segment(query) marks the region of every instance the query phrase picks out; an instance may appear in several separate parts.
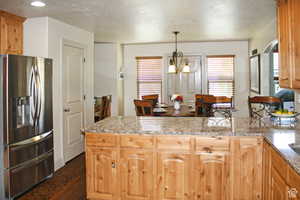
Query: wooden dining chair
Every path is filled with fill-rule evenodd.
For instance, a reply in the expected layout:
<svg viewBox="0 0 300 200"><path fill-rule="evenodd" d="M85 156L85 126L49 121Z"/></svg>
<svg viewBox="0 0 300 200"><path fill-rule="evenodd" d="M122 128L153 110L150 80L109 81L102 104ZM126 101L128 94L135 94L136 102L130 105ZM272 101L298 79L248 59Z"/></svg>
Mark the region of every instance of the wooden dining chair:
<svg viewBox="0 0 300 200"><path fill-rule="evenodd" d="M198 117L214 117L213 108L214 103L215 105L216 99L213 95L196 95L195 108L195 116Z"/></svg>
<svg viewBox="0 0 300 200"><path fill-rule="evenodd" d="M249 116L252 118L261 118L269 116L274 110L283 108L282 107L282 102L280 98L269 96L257 96L253 97L248 97Z"/></svg>
<svg viewBox="0 0 300 200"><path fill-rule="evenodd" d="M103 119L111 116L111 109L112 95L106 95L108 96L104 96L105 100L105 104L102 106L104 107L103 110Z"/></svg>
<svg viewBox="0 0 300 200"><path fill-rule="evenodd" d="M149 100L134 100L135 109L136 113L136 116L154 116L153 111L153 101Z"/></svg>
<svg viewBox="0 0 300 200"><path fill-rule="evenodd" d="M148 100L152 101L154 107L158 102L159 96L158 94L152 94L150 95L146 95L142 96L142 100Z"/></svg>
<svg viewBox="0 0 300 200"><path fill-rule="evenodd" d="M230 117L232 117L233 102L233 98L228 97L224 96L215 96L215 105L214 103L213 108L214 116L217 112L218 113L223 116L227 118Z"/></svg>
<svg viewBox="0 0 300 200"><path fill-rule="evenodd" d="M213 97L213 95L205 94L195 94L195 102L198 101L199 101L204 98L207 97Z"/></svg>

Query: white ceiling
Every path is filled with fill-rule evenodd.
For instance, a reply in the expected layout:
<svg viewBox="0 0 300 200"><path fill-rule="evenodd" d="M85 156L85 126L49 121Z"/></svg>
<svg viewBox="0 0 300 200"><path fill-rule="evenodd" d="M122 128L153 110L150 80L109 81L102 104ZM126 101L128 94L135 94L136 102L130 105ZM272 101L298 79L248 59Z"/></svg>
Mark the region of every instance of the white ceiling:
<svg viewBox="0 0 300 200"><path fill-rule="evenodd" d="M31 0L0 0L0 9L2 9L26 17L32 17L49 16L73 25L77 26L95 33L95 40L98 42L121 42L125 43L146 42L154 42L173 41L172 31L177 30L181 31L179 37L179 41L228 40L250 39L253 34L261 29L267 24L274 20L276 13L274 0L44 0L48 5L43 8L30 7Z"/></svg>

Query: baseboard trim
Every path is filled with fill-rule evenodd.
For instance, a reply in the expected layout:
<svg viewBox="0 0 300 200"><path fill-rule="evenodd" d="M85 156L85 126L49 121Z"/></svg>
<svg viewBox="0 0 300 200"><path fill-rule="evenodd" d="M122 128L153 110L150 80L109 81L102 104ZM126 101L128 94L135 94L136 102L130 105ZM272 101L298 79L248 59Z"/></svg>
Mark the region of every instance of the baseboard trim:
<svg viewBox="0 0 300 200"><path fill-rule="evenodd" d="M65 166L65 162L61 159L57 160L55 160L54 163L54 170L56 171L64 166Z"/></svg>

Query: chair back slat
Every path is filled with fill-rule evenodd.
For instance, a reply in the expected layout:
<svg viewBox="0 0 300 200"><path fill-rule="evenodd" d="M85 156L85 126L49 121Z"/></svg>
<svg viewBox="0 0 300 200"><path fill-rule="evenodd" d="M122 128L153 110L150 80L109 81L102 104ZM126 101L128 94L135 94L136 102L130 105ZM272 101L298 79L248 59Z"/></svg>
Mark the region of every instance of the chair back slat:
<svg viewBox="0 0 300 200"><path fill-rule="evenodd" d="M137 117L138 116L153 116L153 102L150 100L134 100L134 103Z"/></svg>
<svg viewBox="0 0 300 200"><path fill-rule="evenodd" d="M148 100L152 101L153 106L154 106L158 103L159 95L157 94L153 94L151 95L146 95L142 96L142 100Z"/></svg>

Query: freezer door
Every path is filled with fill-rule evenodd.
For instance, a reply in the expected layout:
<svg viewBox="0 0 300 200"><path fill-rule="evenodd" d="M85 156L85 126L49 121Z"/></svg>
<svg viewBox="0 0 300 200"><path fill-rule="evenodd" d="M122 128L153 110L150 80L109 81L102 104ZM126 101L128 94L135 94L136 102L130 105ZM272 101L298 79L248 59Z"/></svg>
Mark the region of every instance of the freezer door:
<svg viewBox="0 0 300 200"><path fill-rule="evenodd" d="M4 144L13 144L53 130L52 113L52 64L51 60L42 58L30 57L25 56L9 55L6 69L4 70L6 74L4 81L5 97L5 122L4 129L5 133L4 140Z"/></svg>
<svg viewBox="0 0 300 200"><path fill-rule="evenodd" d="M36 184L37 184L53 174L54 170L53 151L50 152L45 154L41 156L28 162L24 163L24 164L14 168L5 170L5 174L6 186L5 190L6 192L6 198L15 197L21 194Z"/></svg>
<svg viewBox="0 0 300 200"><path fill-rule="evenodd" d="M53 150L53 131L50 131L50 132L19 142L12 145L7 146L5 150L4 157L5 168L11 168L21 164L27 161L35 158L41 156L41 155L50 151Z"/></svg>

